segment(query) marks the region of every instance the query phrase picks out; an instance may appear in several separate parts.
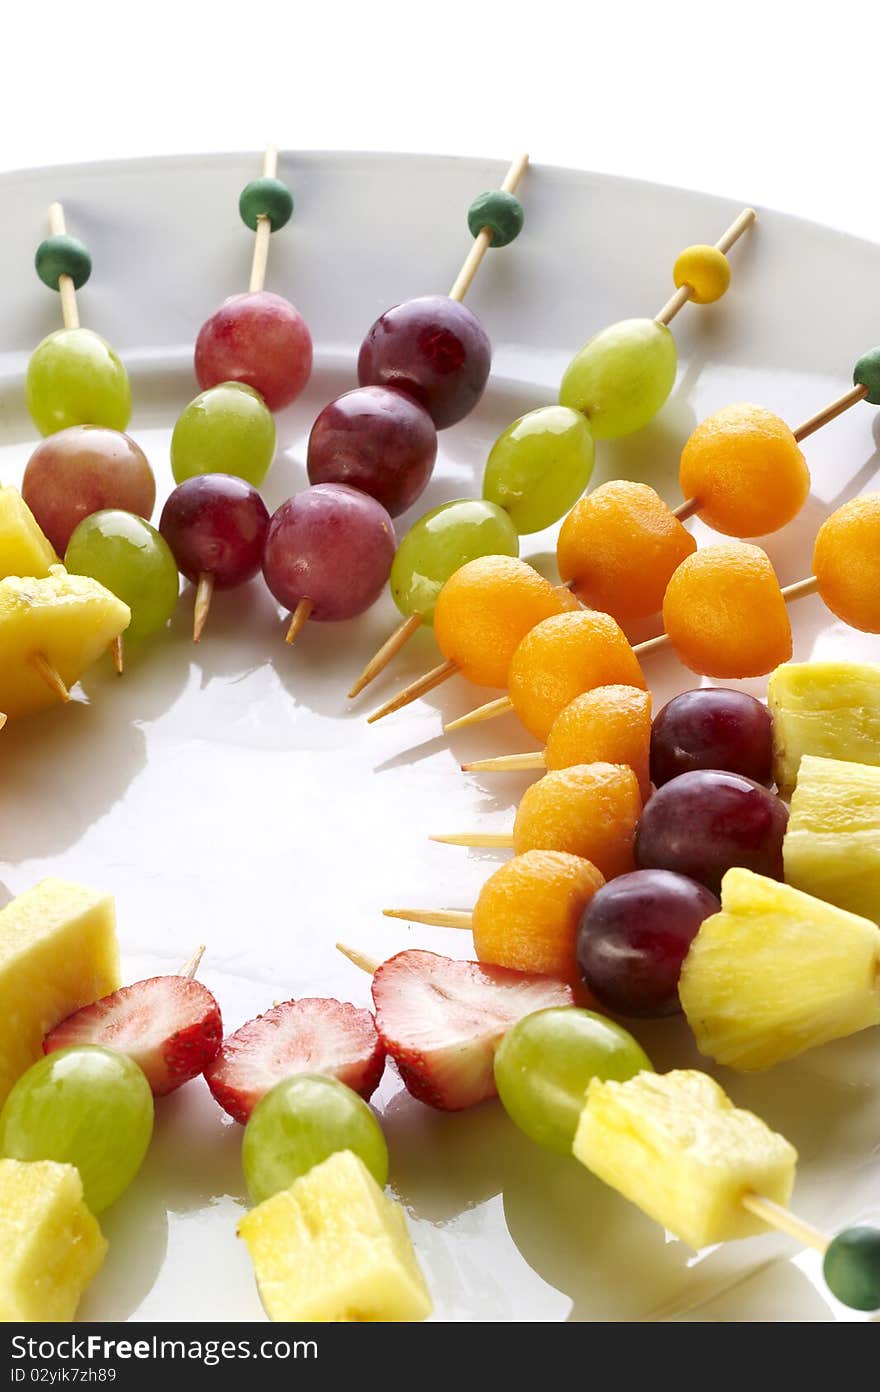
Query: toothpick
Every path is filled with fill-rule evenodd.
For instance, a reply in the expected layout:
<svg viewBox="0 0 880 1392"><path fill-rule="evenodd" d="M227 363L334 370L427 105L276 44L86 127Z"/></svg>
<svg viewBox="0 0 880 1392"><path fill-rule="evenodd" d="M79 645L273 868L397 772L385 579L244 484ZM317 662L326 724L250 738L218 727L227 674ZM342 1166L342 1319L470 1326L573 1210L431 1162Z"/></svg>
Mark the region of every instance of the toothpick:
<svg viewBox="0 0 880 1392"><path fill-rule="evenodd" d="M269 245L272 231L270 218L265 214L261 214L257 219L250 278L248 290L252 293L259 292L264 289L267 268ZM266 150L263 161L262 171L263 177L277 177L278 153L276 146L269 146Z"/></svg>
<svg viewBox="0 0 880 1392"><path fill-rule="evenodd" d="M381 963L356 949L337 941L336 948L356 966L369 974L373 975Z"/></svg>
<svg viewBox="0 0 880 1392"><path fill-rule="evenodd" d="M757 1194L745 1194L740 1201L742 1206L749 1212L771 1227L790 1236L803 1245L824 1254L829 1244L829 1239L815 1227L803 1220L786 1208L769 1199Z"/></svg>
<svg viewBox="0 0 880 1392"><path fill-rule="evenodd" d="M368 723L373 723L409 704L444 682L458 671L458 664L453 661L446 661L410 684L368 717Z"/></svg>
<svg viewBox="0 0 880 1392"><path fill-rule="evenodd" d="M436 834L429 837L431 841L443 844L463 847L512 849L514 845L513 835L509 833L485 833L475 832L472 833Z"/></svg>
<svg viewBox="0 0 880 1392"><path fill-rule="evenodd" d="M755 222L758 213L752 208L745 208L716 242L716 249L726 254L739 239ZM688 302L693 292L689 284L678 288L654 318L658 324L668 325Z"/></svg>
<svg viewBox="0 0 880 1392"><path fill-rule="evenodd" d="M202 636L209 613L214 589L214 576L207 572L203 572L199 575L194 604L193 627L193 642L198 643Z"/></svg>
<svg viewBox="0 0 880 1392"><path fill-rule="evenodd" d="M69 274L60 274L58 284L64 329L76 329L80 327L80 322L73 279ZM48 210L48 220L50 235L66 235L66 224L62 203L53 201Z"/></svg>
<svg viewBox="0 0 880 1392"><path fill-rule="evenodd" d="M188 979L195 979L199 967L206 949L205 945L201 944L195 951L190 958L179 970L178 975Z"/></svg>
<svg viewBox="0 0 880 1392"><path fill-rule="evenodd" d="M469 930L472 926L472 913L468 911L442 910L426 911L407 909L384 909L382 914L386 917L405 920L429 926L446 927Z"/></svg>
<svg viewBox="0 0 880 1392"><path fill-rule="evenodd" d="M535 751L527 753L506 755L468 762L461 765L461 772L475 772L528 771L546 769L546 758L543 751Z"/></svg>
<svg viewBox="0 0 880 1392"><path fill-rule="evenodd" d="M292 615L285 639L287 644L293 644L302 628L308 620L313 608L312 600L304 598L299 601Z"/></svg>
<svg viewBox="0 0 880 1392"><path fill-rule="evenodd" d="M366 665L348 694L350 699L354 698L377 677L407 643L423 624L423 617L419 614L412 614L402 622L382 645Z"/></svg>
<svg viewBox="0 0 880 1392"><path fill-rule="evenodd" d="M31 665L44 682L58 697L62 702L67 703L71 701L71 695L69 690L58 671L45 655L41 653L35 653L30 659Z"/></svg>
<svg viewBox="0 0 880 1392"><path fill-rule="evenodd" d="M124 641L121 634L111 641L110 652L117 675L121 676L124 672Z"/></svg>
<svg viewBox="0 0 880 1392"><path fill-rule="evenodd" d="M449 293L449 298L459 302L463 300L468 291L488 249L491 244L493 233L491 228L483 227L475 238ZM529 154L522 154L511 163L501 187L503 192L514 193L529 163Z"/></svg>

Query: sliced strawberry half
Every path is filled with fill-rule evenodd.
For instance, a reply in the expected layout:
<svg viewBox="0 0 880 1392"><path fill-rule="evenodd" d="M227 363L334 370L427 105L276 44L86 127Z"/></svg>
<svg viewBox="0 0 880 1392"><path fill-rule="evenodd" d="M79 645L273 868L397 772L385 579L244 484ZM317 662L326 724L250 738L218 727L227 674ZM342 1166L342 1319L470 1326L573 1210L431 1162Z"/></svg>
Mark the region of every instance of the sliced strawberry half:
<svg viewBox="0 0 880 1392"><path fill-rule="evenodd" d="M252 1020L224 1040L216 1059L206 1071L206 1080L218 1104L239 1122L246 1123L257 1103L273 1086L293 1074L307 1072L334 1076L368 1100L381 1080L385 1064L385 1052L370 1011L330 998L305 998L282 1003Z"/></svg>
<svg viewBox="0 0 880 1392"><path fill-rule="evenodd" d="M215 1057L222 1042L222 1020L217 1000L203 984L186 976L170 975L147 979L122 988L67 1017L46 1036L43 1045L45 1053L80 1044L100 1045L128 1055L143 1069L155 1096L165 1095L201 1073Z"/></svg>
<svg viewBox="0 0 880 1392"><path fill-rule="evenodd" d="M448 958L425 950L404 950L380 965L374 974L372 989L377 1027L388 1053L392 1056L411 1095L440 1110L461 1110L496 1095L493 1055L506 1032L522 1017L546 1007L573 1005L573 993L568 986L545 976Z"/></svg>

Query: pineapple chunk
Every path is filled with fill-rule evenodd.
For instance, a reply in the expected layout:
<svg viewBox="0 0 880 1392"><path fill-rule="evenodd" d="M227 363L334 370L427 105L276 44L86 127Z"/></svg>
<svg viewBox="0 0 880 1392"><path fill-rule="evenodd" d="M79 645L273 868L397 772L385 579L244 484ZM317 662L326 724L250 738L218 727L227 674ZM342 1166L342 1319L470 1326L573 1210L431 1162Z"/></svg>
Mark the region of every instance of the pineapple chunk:
<svg viewBox="0 0 880 1392"><path fill-rule="evenodd" d="M11 487L0 486L0 577L15 576L44 578L49 575L50 568L59 562L53 548L39 527L30 510L18 491Z"/></svg>
<svg viewBox="0 0 880 1392"><path fill-rule="evenodd" d="M793 1146L751 1112L736 1108L714 1079L696 1070L677 1070L664 1075L643 1071L624 1083L592 1079L573 1145L574 1155L595 1174L694 1249L763 1232L766 1228L740 1204L745 1195L752 1192L787 1206L794 1183L797 1154Z"/></svg>
<svg viewBox="0 0 880 1392"><path fill-rule="evenodd" d="M72 883L48 878L11 901L0 913L0 1106L17 1078L42 1055L43 1036L74 1011L117 989L120 984L119 952L116 937L113 897Z"/></svg>
<svg viewBox="0 0 880 1392"><path fill-rule="evenodd" d="M296 1180L292 1186L260 1204L241 1221L238 1230L249 1248L263 1305L272 1321L341 1322L361 1321L402 1322L423 1320L433 1308L411 1241L401 1207L385 1196L361 1160L350 1151L338 1152Z"/></svg>
<svg viewBox="0 0 880 1392"><path fill-rule="evenodd" d="M46 579L9 577L0 581L0 709L10 716L19 716L57 704L58 697L34 668L32 659L42 653L55 668L67 686L72 686L86 669L105 653L112 641L128 626L130 609L96 581L80 575L71 575L57 565Z"/></svg>
<svg viewBox="0 0 880 1392"><path fill-rule="evenodd" d="M95 1218L84 1204L80 1175L75 1166L48 1161L26 1162L2 1158L0 1162L0 1249L4 1256L0 1272L0 1322L65 1322L73 1320L83 1290L101 1267L108 1245Z"/></svg>
<svg viewBox="0 0 880 1392"><path fill-rule="evenodd" d="M795 887L876 922L880 922L880 767L803 755L791 807L791 814L783 846L786 881Z"/></svg>
<svg viewBox="0 0 880 1392"><path fill-rule="evenodd" d="M702 1054L741 1071L761 1070L831 1040L843 1037L880 1022L880 931L875 924L776 881L739 868L728 871L722 882L722 911L705 919L684 960L679 987L680 1001Z"/></svg>
<svg viewBox="0 0 880 1392"><path fill-rule="evenodd" d="M848 760L866 764L880 765L880 665L828 661L781 665L770 675L768 686L768 703L773 719L774 741L774 775L782 797L789 798L796 783L800 761L804 754Z"/></svg>

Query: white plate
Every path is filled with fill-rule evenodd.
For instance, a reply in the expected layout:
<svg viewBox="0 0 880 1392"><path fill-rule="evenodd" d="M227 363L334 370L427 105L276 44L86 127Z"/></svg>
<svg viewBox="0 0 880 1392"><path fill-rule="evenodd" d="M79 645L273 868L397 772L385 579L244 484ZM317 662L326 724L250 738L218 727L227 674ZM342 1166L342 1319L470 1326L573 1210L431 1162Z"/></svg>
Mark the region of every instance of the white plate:
<svg viewBox="0 0 880 1392"><path fill-rule="evenodd" d="M470 905L496 857L428 844L429 831L508 824L524 778L461 776L461 759L534 745L511 718L443 739L439 713L466 710L481 694L459 682L373 728L362 717L378 700L437 659L429 632L353 710L344 696L352 678L396 620L388 597L355 623L309 626L293 650L285 648L277 609L260 582L235 595L217 597L201 647L190 644L191 595L186 593L172 626L116 680L108 662L87 676L84 701L7 727L0 741L0 876L15 893L50 873L106 887L116 893L127 978L176 967L200 940L209 944L203 972L232 1029L285 994L329 994L368 1004L369 982L334 951L339 937L381 956L412 943L467 956L463 935L382 920L388 904ZM413 1102L389 1068L377 1097L392 1151L392 1187L405 1205L441 1321L850 1319L824 1292L816 1259L771 1236L694 1255L572 1162L544 1154L513 1129L496 1103L446 1117ZM41 170L0 180L3 334L0 362L0 478L16 483L36 439L22 400L27 354L59 321L59 304L31 271L50 200L64 199L70 229L91 245L95 274L79 297L82 318L119 348L133 375L133 432L153 461L165 496L170 426L195 389L190 356L198 328L224 297L246 285L252 239L237 218L237 195L259 160L224 156ZM469 299L495 344L493 379L477 412L443 436L436 475L413 515L448 498L478 492L488 446L520 411L552 400L568 358L598 327L630 315L652 315L667 297L677 250L718 236L740 205L692 193L539 167L523 183L527 228L515 245L487 257ZM315 371L307 394L279 419L280 451L265 492L272 506L303 486L306 433L319 408L354 382L357 345L377 313L410 295L447 290L469 243L464 214L474 194L499 182L494 162L341 154L283 158L297 200L293 223L272 240L268 283L301 308L316 339ZM771 212L733 252L733 289L716 307L687 306L674 325L682 366L673 396L654 424L639 435L600 449L595 481L622 474L647 479L675 498L677 453L696 421L727 402L753 398L797 423L847 387L855 358L880 336L873 290L880 276L878 247ZM82 1319L250 1321L264 1318L235 1222L245 1203L238 1156L240 1136L198 1080L159 1106L155 1141L138 1181L103 1220L111 1253L82 1306ZM801 1152L796 1208L824 1228L880 1218L876 1034L865 1033L751 1080L723 1073L729 1092L791 1138ZM807 442L814 491L798 522L766 543L784 583L808 573L812 538L822 518L848 496L877 485L877 413L863 404ZM811 597L794 607L795 656L880 655L879 642L852 634ZM636 1030L659 1067L696 1061L685 1028L676 1021ZM671 655L653 656L646 667L657 703L694 682ZM527 557L553 551L549 535L525 539Z"/></svg>

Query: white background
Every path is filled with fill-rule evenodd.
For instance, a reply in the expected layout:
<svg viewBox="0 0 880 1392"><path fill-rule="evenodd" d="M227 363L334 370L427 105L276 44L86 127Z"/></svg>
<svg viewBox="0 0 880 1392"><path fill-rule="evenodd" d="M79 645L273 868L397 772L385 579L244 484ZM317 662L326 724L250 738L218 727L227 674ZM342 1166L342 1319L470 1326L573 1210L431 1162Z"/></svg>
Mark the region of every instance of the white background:
<svg viewBox="0 0 880 1392"><path fill-rule="evenodd" d="M525 147L534 159L679 184L795 212L880 241L878 90L880 80L880 25L875 4L718 0L623 0L541 0L531 5L470 0L360 0L151 1L143 6L103 0L43 0L20 10L13 0L5 7L0 105L0 169L133 155L262 147L398 149L507 157Z"/></svg>

